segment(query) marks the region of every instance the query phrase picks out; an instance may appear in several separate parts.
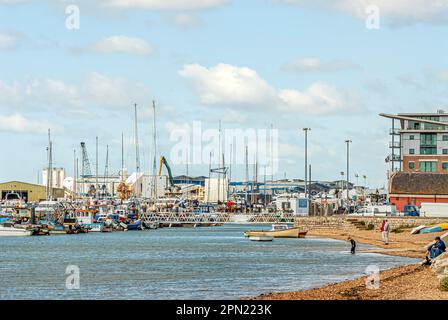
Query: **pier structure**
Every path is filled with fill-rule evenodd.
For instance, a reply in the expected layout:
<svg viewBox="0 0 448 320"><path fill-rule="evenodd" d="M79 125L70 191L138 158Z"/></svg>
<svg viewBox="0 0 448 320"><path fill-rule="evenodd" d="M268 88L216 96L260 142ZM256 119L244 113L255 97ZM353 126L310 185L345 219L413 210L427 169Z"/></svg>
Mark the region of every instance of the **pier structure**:
<svg viewBox="0 0 448 320"><path fill-rule="evenodd" d="M260 224L267 223L265 224L280 223L294 223L295 215L288 213L271 212L251 213L237 213L221 212L197 214L193 212L152 212L144 214L144 219L148 222L153 222L168 225L189 225L193 224L197 226L205 226L215 224L233 224L237 223L244 224Z"/></svg>

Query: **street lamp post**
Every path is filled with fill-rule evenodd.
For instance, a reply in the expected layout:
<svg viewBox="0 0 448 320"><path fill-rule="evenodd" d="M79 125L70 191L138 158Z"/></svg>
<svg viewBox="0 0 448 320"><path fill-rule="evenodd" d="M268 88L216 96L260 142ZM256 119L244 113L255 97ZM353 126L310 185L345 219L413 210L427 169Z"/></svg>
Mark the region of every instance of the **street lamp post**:
<svg viewBox="0 0 448 320"><path fill-rule="evenodd" d="M346 176L347 182L346 180L347 190L347 202L349 199L349 145L352 141L348 139L344 141L347 145L347 169Z"/></svg>
<svg viewBox="0 0 448 320"><path fill-rule="evenodd" d="M308 199L307 186L308 173L307 166L308 168L307 159L307 141L308 131L312 130L310 129L312 128L303 128L303 130L305 133L305 164L304 168L305 172L305 177L304 186L305 198Z"/></svg>
<svg viewBox="0 0 448 320"><path fill-rule="evenodd" d="M359 186L358 177L359 179L359 174L357 173L354 175L356 179L356 185Z"/></svg>

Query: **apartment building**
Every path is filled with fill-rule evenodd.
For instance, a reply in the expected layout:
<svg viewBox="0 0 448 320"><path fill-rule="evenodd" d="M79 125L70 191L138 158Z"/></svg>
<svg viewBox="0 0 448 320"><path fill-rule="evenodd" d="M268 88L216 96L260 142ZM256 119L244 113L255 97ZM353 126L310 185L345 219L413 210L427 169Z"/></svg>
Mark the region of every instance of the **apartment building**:
<svg viewBox="0 0 448 320"><path fill-rule="evenodd" d="M391 171L415 172L448 173L448 114L441 110L434 113L401 113L397 115L381 115L392 118L392 127L390 131L391 140L389 145L391 153L388 159L391 163Z"/></svg>

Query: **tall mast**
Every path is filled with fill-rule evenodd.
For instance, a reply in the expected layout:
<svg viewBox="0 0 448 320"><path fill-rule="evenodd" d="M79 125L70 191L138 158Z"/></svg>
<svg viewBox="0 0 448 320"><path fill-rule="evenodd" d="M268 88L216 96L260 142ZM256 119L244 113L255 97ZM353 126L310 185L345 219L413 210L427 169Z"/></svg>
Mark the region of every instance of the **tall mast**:
<svg viewBox="0 0 448 320"><path fill-rule="evenodd" d="M271 166L271 181L275 180L274 179L274 175L273 170L274 170L274 166L273 161L274 163L273 156L273 124L271 123L270 141L270 149L271 163L270 168Z"/></svg>
<svg viewBox="0 0 448 320"><path fill-rule="evenodd" d="M73 152L73 157L74 155L73 162L74 167L73 176L73 199L76 199L76 193L77 185L76 187L77 179L77 166L76 153L76 149L74 149Z"/></svg>
<svg viewBox="0 0 448 320"><path fill-rule="evenodd" d="M209 171L208 182L207 199L207 203L211 202L210 201L210 193L211 177L211 173L212 169L211 166L212 152L210 152L209 159Z"/></svg>
<svg viewBox="0 0 448 320"><path fill-rule="evenodd" d="M135 145L136 151L135 149L136 155L136 159L135 157L136 163L136 173L139 173L140 171L140 160L139 151L138 132L138 126L137 121L138 123L137 114L137 105L135 102L134 106L135 116Z"/></svg>
<svg viewBox="0 0 448 320"><path fill-rule="evenodd" d="M48 189L47 200L52 200L52 181L53 183L52 174L52 149L51 132L49 128L48 131L48 160L47 179L47 185Z"/></svg>
<svg viewBox="0 0 448 320"><path fill-rule="evenodd" d="M96 179L96 183L95 190L97 196L99 192L99 184L98 177L99 179L98 173L99 175L98 168L98 135L96 138L96 176L95 181Z"/></svg>
<svg viewBox="0 0 448 320"><path fill-rule="evenodd" d="M122 131L121 148L121 182L125 181L124 180L124 136Z"/></svg>
<svg viewBox="0 0 448 320"><path fill-rule="evenodd" d="M246 180L245 186L246 184L245 193L245 198L246 204L247 206L248 196L248 184L249 180L248 163L248 147L246 143L245 148L245 182Z"/></svg>
<svg viewBox="0 0 448 320"><path fill-rule="evenodd" d="M219 120L219 138L218 155L218 160L219 160L218 164L218 168L221 168L221 120ZM221 178L220 180L221 176L220 170L218 170L218 198L217 200L218 204L220 200Z"/></svg>
<svg viewBox="0 0 448 320"><path fill-rule="evenodd" d="M157 198L157 179L156 175L157 167L157 158L156 160L157 154L156 134L156 109L155 100L153 100L153 147L154 151L153 168L153 179L154 177L153 186L153 197L154 203L156 202Z"/></svg>
<svg viewBox="0 0 448 320"><path fill-rule="evenodd" d="M230 184L232 177L232 170L233 152L233 145L231 142L230 147L230 151L229 168L229 175L227 187L227 195L231 194L230 193Z"/></svg>
<svg viewBox="0 0 448 320"><path fill-rule="evenodd" d="M109 147L107 144L106 153L106 161L105 165L104 182L104 186L106 186L107 181L109 174L109 156ZM104 189L107 190L107 187Z"/></svg>
<svg viewBox="0 0 448 320"><path fill-rule="evenodd" d="M76 173L75 178L78 183L79 180L79 158L76 158ZM78 190L79 188L77 184L76 183L75 192L75 197L77 197Z"/></svg>

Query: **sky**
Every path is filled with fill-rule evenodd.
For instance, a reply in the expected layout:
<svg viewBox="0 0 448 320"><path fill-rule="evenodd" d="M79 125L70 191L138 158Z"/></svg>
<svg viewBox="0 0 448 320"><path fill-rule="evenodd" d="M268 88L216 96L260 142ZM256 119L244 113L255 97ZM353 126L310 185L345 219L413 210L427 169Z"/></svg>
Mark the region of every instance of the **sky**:
<svg viewBox="0 0 448 320"><path fill-rule="evenodd" d="M93 172L95 163L95 138L99 140L99 172L104 174L107 144L109 148L109 172L117 172L121 165L121 133L125 141L124 162L129 171L135 171L134 104L137 103L139 145L141 170L151 173L154 155L152 102L156 103L156 156L164 155L172 167L173 174L208 175L211 150L214 146L212 166L217 167L222 152L227 166L231 163L233 181L246 179L245 149L248 145L249 177L254 175L253 164L257 158L259 180L265 173L276 178L304 178L304 127L311 128L308 135L308 162L312 167L312 180L337 180L346 169L346 140L350 139L350 180L356 183L355 174L367 176L367 183L373 187L382 187L386 180L390 120L380 117L378 113L433 112L439 109L447 110L448 78L448 0L124 0L72 1L56 0L0 0L0 135L2 143L0 162L0 181L20 180L35 183L47 163L48 128L50 128L53 147L53 166L65 168L68 176L73 174L75 157L81 159L80 141L85 141ZM234 132L237 140L224 139L227 132ZM254 133L257 140L243 138ZM215 139L220 126L223 133Z"/></svg>

